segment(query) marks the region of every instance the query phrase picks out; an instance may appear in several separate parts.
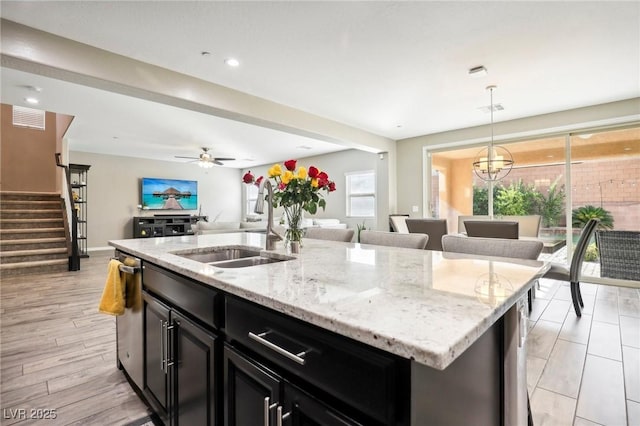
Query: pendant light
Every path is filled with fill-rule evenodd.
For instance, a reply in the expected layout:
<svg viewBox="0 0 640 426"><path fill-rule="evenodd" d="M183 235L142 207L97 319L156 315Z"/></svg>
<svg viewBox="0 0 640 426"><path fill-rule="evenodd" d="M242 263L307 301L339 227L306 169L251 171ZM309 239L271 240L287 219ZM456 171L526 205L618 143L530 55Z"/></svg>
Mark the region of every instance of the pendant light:
<svg viewBox="0 0 640 426"><path fill-rule="evenodd" d="M485 181L499 181L508 175L512 168L514 163L511 153L505 148L501 146L494 146L494 136L493 115L494 111L493 96L493 91L497 86L491 85L485 88L490 91L490 96L491 102L490 106L491 122L491 137L489 145L481 150L477 155L473 163L473 168L476 175L481 179Z"/></svg>

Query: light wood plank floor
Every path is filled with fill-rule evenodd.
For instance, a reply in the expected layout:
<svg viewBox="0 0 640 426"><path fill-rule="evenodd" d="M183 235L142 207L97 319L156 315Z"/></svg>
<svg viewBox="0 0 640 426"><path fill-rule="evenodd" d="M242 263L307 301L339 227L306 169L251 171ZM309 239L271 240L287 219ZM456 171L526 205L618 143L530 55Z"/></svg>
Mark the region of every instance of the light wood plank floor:
<svg viewBox="0 0 640 426"><path fill-rule="evenodd" d="M87 259L82 259L81 271L3 278L0 284L0 386L1 424L94 425L124 425L149 415L146 407L133 391L116 364L115 317L98 313L97 306L104 286L109 256L114 252L106 251L93 254ZM29 419L32 410L55 410L56 419L44 420Z"/></svg>
<svg viewBox="0 0 640 426"><path fill-rule="evenodd" d="M81 272L29 276L2 279L0 286L0 406L2 410L1 425L40 423L50 425L123 425L148 415L147 410L116 367L115 318L97 313L97 304L102 292L110 252L94 252L89 259L83 259ZM535 426L587 425L640 426L640 290L587 284L581 286L586 309L581 319L577 320L572 308L569 287L557 281L543 279L534 301L528 344L528 383ZM46 422L11 418L16 409L55 409L57 418Z"/></svg>

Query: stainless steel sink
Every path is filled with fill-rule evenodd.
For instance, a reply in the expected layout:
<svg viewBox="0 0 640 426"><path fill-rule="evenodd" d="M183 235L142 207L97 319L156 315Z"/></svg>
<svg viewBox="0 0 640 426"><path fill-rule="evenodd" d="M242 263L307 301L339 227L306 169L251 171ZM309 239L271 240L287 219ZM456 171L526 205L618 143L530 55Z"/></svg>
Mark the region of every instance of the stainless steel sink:
<svg viewBox="0 0 640 426"><path fill-rule="evenodd" d="M189 251L173 252L172 254L199 262L222 268L241 268L278 262L294 259L293 257L278 255L271 256L265 255L261 255L261 250L256 247L229 247L221 246L193 251Z"/></svg>
<svg viewBox="0 0 640 426"><path fill-rule="evenodd" d="M173 254L196 261L204 263L209 263L223 261L259 256L260 254L260 249L239 248L215 247L205 251L189 252L174 252Z"/></svg>
<svg viewBox="0 0 640 426"><path fill-rule="evenodd" d="M259 256L254 257L248 257L240 259L211 263L212 266L223 268L241 268L272 263L284 261L289 259L278 258Z"/></svg>

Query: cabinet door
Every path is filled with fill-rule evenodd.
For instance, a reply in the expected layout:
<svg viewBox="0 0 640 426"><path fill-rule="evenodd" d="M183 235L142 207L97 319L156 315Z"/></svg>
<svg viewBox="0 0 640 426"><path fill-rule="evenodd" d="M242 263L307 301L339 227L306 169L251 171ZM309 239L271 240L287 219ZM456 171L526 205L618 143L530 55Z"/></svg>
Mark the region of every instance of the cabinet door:
<svg viewBox="0 0 640 426"><path fill-rule="evenodd" d="M277 412L278 419L277 424L296 426L357 426L362 424L340 413L336 410L331 408L289 383L285 383L284 388L283 407L278 407Z"/></svg>
<svg viewBox="0 0 640 426"><path fill-rule="evenodd" d="M226 344L224 348L225 390L224 402L225 406L225 426L263 426L275 425L275 419L276 409L279 403L280 378L264 367L240 354Z"/></svg>
<svg viewBox="0 0 640 426"><path fill-rule="evenodd" d="M143 298L144 302L145 324L145 394L157 405L164 411L164 416L170 409L170 400L168 394L169 388L167 358L168 350L167 331L170 309L148 294L144 293Z"/></svg>
<svg viewBox="0 0 640 426"><path fill-rule="evenodd" d="M216 420L217 413L215 409L217 382L215 371L216 349L216 336L200 327L173 310L171 314L173 328L170 334L173 348L171 359L175 373L175 384L174 388L175 404L174 417L176 424L185 426L196 425L211 425L220 424Z"/></svg>

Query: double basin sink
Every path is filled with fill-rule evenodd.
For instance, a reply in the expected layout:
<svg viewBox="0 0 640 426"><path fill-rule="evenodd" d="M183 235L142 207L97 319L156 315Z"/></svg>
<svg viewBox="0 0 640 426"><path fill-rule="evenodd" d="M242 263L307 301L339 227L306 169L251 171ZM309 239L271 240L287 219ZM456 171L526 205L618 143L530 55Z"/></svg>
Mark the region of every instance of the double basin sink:
<svg viewBox="0 0 640 426"><path fill-rule="evenodd" d="M172 254L192 260L222 268L241 268L279 262L294 259L294 257L286 256L273 253L266 254L261 252L261 250L255 247L229 246L222 246L203 249L196 251L187 251L173 252Z"/></svg>

